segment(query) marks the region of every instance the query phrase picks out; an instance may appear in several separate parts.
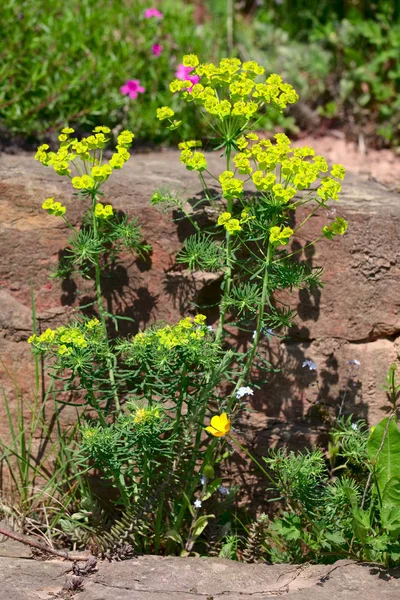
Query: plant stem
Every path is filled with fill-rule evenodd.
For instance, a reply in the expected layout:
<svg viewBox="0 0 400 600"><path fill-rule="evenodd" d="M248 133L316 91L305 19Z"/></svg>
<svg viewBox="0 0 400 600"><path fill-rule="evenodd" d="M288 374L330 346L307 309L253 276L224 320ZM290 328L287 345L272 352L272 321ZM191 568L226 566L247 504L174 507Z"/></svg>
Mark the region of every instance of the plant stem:
<svg viewBox="0 0 400 600"><path fill-rule="evenodd" d="M223 295L220 303L219 320L216 336L216 343L219 344L223 340L224 326L226 316L225 312L226 306L226 301L229 296L231 288L233 267L232 254L232 236L227 230L226 235L226 268L222 285ZM226 150L227 170L230 170L231 147L227 146ZM233 198L227 200L227 212L232 213L233 207Z"/></svg>
<svg viewBox="0 0 400 600"><path fill-rule="evenodd" d="M257 319L256 327L254 335L253 345L249 353L242 373L238 380L227 407L228 413L231 408L236 397L236 393L246 380L250 370L251 370L256 353L260 338L264 319L265 309L265 305L268 299L269 269L273 247L269 242L265 260L262 293Z"/></svg>
<svg viewBox="0 0 400 600"><path fill-rule="evenodd" d="M181 376L180 381L180 393L176 409L176 412L174 428L174 433L177 433L180 423L183 403L187 392L187 383L186 379L187 371L187 367L186 362L183 367Z"/></svg>
<svg viewBox="0 0 400 600"><path fill-rule="evenodd" d="M227 435L228 439L231 441L247 455L250 459L260 470L275 487L277 487L275 481L271 476L264 468L256 458L241 444L234 438L230 435Z"/></svg>
<svg viewBox="0 0 400 600"><path fill-rule="evenodd" d="M55 556L63 558L66 560L74 561L79 560L85 560L93 557L93 555L89 553L85 553L69 554L68 551L55 550L46 544L42 544L31 538L29 538L24 535L5 529L2 526L0 529L0 534L19 542L39 550L44 553L48 553Z"/></svg>
<svg viewBox="0 0 400 600"><path fill-rule="evenodd" d="M108 354L110 354L110 350L108 336L106 318L105 312L103 304L101 284L101 271L99 257L97 254L95 261L95 284L97 304L101 323L102 323ZM115 383L114 370L110 356L107 356L106 360L107 364L110 382L116 409L118 413L122 412ZM96 192L94 192L92 196L93 226L95 236L98 237L98 231L96 218L94 213L96 202Z"/></svg>

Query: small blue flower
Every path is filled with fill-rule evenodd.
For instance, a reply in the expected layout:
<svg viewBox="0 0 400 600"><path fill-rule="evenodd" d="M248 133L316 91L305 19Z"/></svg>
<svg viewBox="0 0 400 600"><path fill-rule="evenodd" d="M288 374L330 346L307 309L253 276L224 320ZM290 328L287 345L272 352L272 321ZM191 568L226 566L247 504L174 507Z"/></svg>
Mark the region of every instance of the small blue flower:
<svg viewBox="0 0 400 600"><path fill-rule="evenodd" d="M225 487L222 485L220 487L219 485L218 491L223 495L227 495L229 492L229 490Z"/></svg>
<svg viewBox="0 0 400 600"><path fill-rule="evenodd" d="M360 366L361 362L356 359L351 359L353 360L348 361L348 364L358 366Z"/></svg>
<svg viewBox="0 0 400 600"><path fill-rule="evenodd" d="M317 370L317 364L311 360L309 359L307 359L303 361L302 365L303 369L304 367L308 367L311 371Z"/></svg>
<svg viewBox="0 0 400 600"><path fill-rule="evenodd" d="M207 481L207 478L203 475L201 475L200 480L201 485L205 485Z"/></svg>

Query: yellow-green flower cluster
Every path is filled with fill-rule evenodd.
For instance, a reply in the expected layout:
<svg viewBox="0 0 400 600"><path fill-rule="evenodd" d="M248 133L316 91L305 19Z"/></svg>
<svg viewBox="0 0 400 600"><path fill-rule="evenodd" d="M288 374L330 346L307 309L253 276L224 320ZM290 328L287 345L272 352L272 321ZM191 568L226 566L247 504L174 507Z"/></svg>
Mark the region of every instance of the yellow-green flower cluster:
<svg viewBox="0 0 400 600"><path fill-rule="evenodd" d="M96 217L102 219L106 219L113 215L113 210L112 205L109 204L105 205L101 204L103 203L96 203L94 212L95 216Z"/></svg>
<svg viewBox="0 0 400 600"><path fill-rule="evenodd" d="M335 235L343 235L346 231L348 227L348 222L344 218L340 217L336 217L334 221L328 226L324 226L322 231L324 236L328 238L328 239L332 239Z"/></svg>
<svg viewBox="0 0 400 600"><path fill-rule="evenodd" d="M270 75L264 82L256 83L254 79L264 74L264 68L254 61L241 62L238 58L223 58L218 65L212 63L200 64L197 55L185 55L182 64L193 69L192 74L199 77L200 81L194 85L189 81L174 80L170 85L171 93L182 92L184 98L189 102L194 101L203 106L206 111L222 120L230 116L241 118L246 121L251 120L265 102L272 105L282 111L287 105L298 101L298 95L290 84L283 82L279 75Z"/></svg>
<svg viewBox="0 0 400 600"><path fill-rule="evenodd" d="M145 407L137 407L133 411L131 416L135 424L141 424L139 425L154 423L154 421L158 421L161 417L161 412L159 407L155 406L149 406Z"/></svg>
<svg viewBox="0 0 400 600"><path fill-rule="evenodd" d="M255 219L255 216L251 215L249 206L242 210L240 217L240 219L236 218L233 218L230 212L225 212L220 215L218 219L218 225L223 226L232 236L242 230L242 225L250 221L251 220Z"/></svg>
<svg viewBox="0 0 400 600"><path fill-rule="evenodd" d="M95 182L101 181L105 181L111 175L112 171L112 167L108 164L105 164L101 166L93 166L91 170L91 176Z"/></svg>
<svg viewBox="0 0 400 600"><path fill-rule="evenodd" d="M201 142L195 140L191 140L186 142L182 142L178 145L181 150L180 161L185 165L188 170L195 170L200 172L207 169L207 161L204 154L197 151L193 151L193 148L201 146Z"/></svg>
<svg viewBox="0 0 400 600"><path fill-rule="evenodd" d="M73 326L67 327L61 326L54 330L50 329L50 328L40 335L33 334L28 340L28 343L33 344L33 346L42 351L49 350L51 347L59 356L67 355L67 356L71 355L74 349L82 349L88 347L88 342L85 336L79 327Z"/></svg>
<svg viewBox="0 0 400 600"><path fill-rule="evenodd" d="M158 108L156 112L158 120L162 120L169 119L175 114L174 110L168 107L164 106L165 107Z"/></svg>
<svg viewBox="0 0 400 600"><path fill-rule="evenodd" d="M43 202L42 207L45 211L46 210L49 214L57 216L62 216L64 215L66 211L66 207L59 202L55 202L53 196L52 198L48 198Z"/></svg>
<svg viewBox="0 0 400 600"><path fill-rule="evenodd" d="M253 170L247 153L240 152L235 155L233 160L236 167L240 175L241 174L251 174Z"/></svg>
<svg viewBox="0 0 400 600"><path fill-rule="evenodd" d="M96 126L91 135L80 140L70 135L74 133L73 128L67 127L63 129L58 137L60 147L57 152L50 152L48 143L39 146L35 156L44 166L51 166L59 175L71 177L71 166L76 167L81 176L71 178L75 189L84 190L91 190L107 179L114 169L122 168L130 156L128 149L131 145L135 135L127 130L120 133L117 139L116 151L112 156L108 164L101 165L102 152L109 140L110 127L102 126ZM79 165L74 161L78 160L89 163L89 168L85 165L86 172L91 168L91 175L83 175Z"/></svg>
<svg viewBox="0 0 400 600"><path fill-rule="evenodd" d="M170 350L174 348L188 346L192 343L201 340L205 337L207 330L205 323L206 319L206 315L198 314L194 319L187 317L175 325L172 326L168 325L155 331L151 331L141 332L134 337L132 343L137 346L148 346L153 345L155 341L159 349L166 349Z"/></svg>
<svg viewBox="0 0 400 600"><path fill-rule="evenodd" d="M89 330L94 330L102 326L101 325L100 321L97 318L93 318L91 319L85 323L85 327Z"/></svg>
<svg viewBox="0 0 400 600"><path fill-rule="evenodd" d="M339 179L343 180L345 176L346 172L345 168L342 165L338 164L334 164L333 166L332 164L332 169L330 173L333 176L338 178Z"/></svg>
<svg viewBox="0 0 400 600"><path fill-rule="evenodd" d="M318 189L317 193L320 198L325 201L331 199L338 200L338 195L342 189L340 183L332 178L327 177L322 179L321 185Z"/></svg>
<svg viewBox="0 0 400 600"><path fill-rule="evenodd" d="M293 235L294 231L289 227L285 227L281 230L280 226L275 226L270 228L270 243L276 245L287 245L289 238Z"/></svg>
<svg viewBox="0 0 400 600"><path fill-rule="evenodd" d="M38 344L49 344L53 342L56 336L56 331L52 330L53 329L48 328L45 332L38 336L37 334L33 334L33 335L29 337L28 342L30 345L31 343Z"/></svg>
<svg viewBox="0 0 400 600"><path fill-rule="evenodd" d="M89 175L84 175L80 176L77 176L72 178L71 182L74 188L80 190L92 190L95 186L96 185L95 181L93 177Z"/></svg>
<svg viewBox="0 0 400 600"><path fill-rule="evenodd" d="M271 200L283 204L287 203L295 196L298 191L309 189L319 180L321 181L317 189L318 196L324 201L331 199L337 200L341 189L341 184L334 178L343 179L345 175L345 168L338 164L333 166L329 176L324 175L329 171L327 161L321 156L316 156L314 150L308 146L300 148L292 148L290 140L285 134L279 133L274 136L275 142L268 139L260 139L256 133L252 132L242 136L235 142L240 151L234 157L233 161L238 172L250 176L257 190L268 194ZM252 162L256 165L253 171ZM281 183L277 183L278 176Z"/></svg>
<svg viewBox="0 0 400 600"><path fill-rule="evenodd" d="M241 180L234 177L234 173L231 171L225 171L219 176L219 180L221 184L222 192L223 197L227 199L240 198L243 192L244 181Z"/></svg>
<svg viewBox="0 0 400 600"><path fill-rule="evenodd" d="M232 235L233 235L242 230L241 224L239 219L233 218L230 212L225 212L219 216L218 221L218 225L226 227L224 228Z"/></svg>

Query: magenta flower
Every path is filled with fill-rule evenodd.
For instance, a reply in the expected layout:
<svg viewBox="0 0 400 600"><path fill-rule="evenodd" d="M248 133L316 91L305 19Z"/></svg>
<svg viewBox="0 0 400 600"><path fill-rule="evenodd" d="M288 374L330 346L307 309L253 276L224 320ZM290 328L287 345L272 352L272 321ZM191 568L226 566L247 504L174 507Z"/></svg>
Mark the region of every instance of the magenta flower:
<svg viewBox="0 0 400 600"><path fill-rule="evenodd" d="M137 99L139 93L143 93L145 92L145 88L144 87L140 85L140 80L134 79L133 80L129 80L120 88L120 92L125 95L129 95L129 97L133 99Z"/></svg>
<svg viewBox="0 0 400 600"><path fill-rule="evenodd" d="M158 10L154 8L148 8L144 13L144 17L147 19L154 17L160 19L164 18L163 17L163 13Z"/></svg>
<svg viewBox="0 0 400 600"><path fill-rule="evenodd" d="M200 80L199 76L194 74L192 75L189 74L193 71L193 67L187 67L182 64L179 64L178 69L175 74L176 78L184 81L188 80L191 81L192 85L188 88L187 88L189 92L191 92L193 85L198 83Z"/></svg>
<svg viewBox="0 0 400 600"><path fill-rule="evenodd" d="M159 44L154 44L152 47L152 51L153 55L157 57L160 56L163 50L163 46Z"/></svg>

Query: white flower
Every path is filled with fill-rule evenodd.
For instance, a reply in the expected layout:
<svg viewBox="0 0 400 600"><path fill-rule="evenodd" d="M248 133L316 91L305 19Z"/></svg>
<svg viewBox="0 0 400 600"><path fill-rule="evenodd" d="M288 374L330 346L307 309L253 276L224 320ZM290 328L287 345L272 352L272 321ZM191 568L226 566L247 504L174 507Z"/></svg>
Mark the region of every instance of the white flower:
<svg viewBox="0 0 400 600"><path fill-rule="evenodd" d="M302 367L308 367L310 371L314 370L317 370L317 364L311 360L309 359L303 360Z"/></svg>
<svg viewBox="0 0 400 600"><path fill-rule="evenodd" d="M354 431L358 431L358 425L356 423L352 423L351 426L351 427Z"/></svg>
<svg viewBox="0 0 400 600"><path fill-rule="evenodd" d="M209 331L213 331L213 327L210 325L208 325L207 328Z"/></svg>
<svg viewBox="0 0 400 600"><path fill-rule="evenodd" d="M200 478L200 481L201 485L205 485L207 481L207 479L203 474Z"/></svg>
<svg viewBox="0 0 400 600"><path fill-rule="evenodd" d="M255 329L252 336L253 341L255 339L256 335L256 334L257 333Z"/></svg>
<svg viewBox="0 0 400 600"><path fill-rule="evenodd" d="M237 390L236 397L239 399L244 396L247 395L254 395L254 391L249 387L241 387Z"/></svg>
<svg viewBox="0 0 400 600"><path fill-rule="evenodd" d="M200 499L196 499L194 503L194 507L197 508L201 508L202 504L201 500Z"/></svg>
<svg viewBox="0 0 400 600"><path fill-rule="evenodd" d="M351 359L353 360L348 361L348 364L358 366L360 366L361 362L356 359Z"/></svg>
<svg viewBox="0 0 400 600"><path fill-rule="evenodd" d="M223 495L227 495L229 492L229 490L225 487L222 485L218 488L218 491Z"/></svg>

